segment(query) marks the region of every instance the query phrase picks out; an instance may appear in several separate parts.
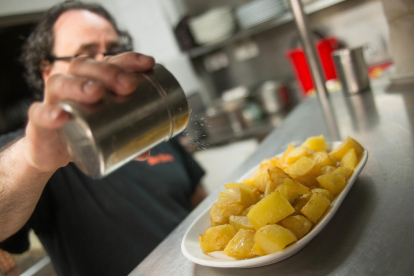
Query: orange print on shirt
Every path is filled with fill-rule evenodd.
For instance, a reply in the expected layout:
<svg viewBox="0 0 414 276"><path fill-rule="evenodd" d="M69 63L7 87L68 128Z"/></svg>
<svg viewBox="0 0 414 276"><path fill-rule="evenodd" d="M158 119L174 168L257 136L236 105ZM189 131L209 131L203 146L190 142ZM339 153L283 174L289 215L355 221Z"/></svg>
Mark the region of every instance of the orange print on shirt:
<svg viewBox="0 0 414 276"><path fill-rule="evenodd" d="M160 154L153 156L148 157L147 162L150 166L153 166L158 164L161 163L173 162L175 160L173 155L169 154L165 154L161 153Z"/></svg>

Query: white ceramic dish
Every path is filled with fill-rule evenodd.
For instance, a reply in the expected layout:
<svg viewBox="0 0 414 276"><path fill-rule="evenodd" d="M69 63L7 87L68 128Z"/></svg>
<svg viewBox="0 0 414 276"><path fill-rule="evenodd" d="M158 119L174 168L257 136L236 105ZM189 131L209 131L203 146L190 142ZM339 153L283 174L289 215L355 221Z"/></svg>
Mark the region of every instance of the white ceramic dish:
<svg viewBox="0 0 414 276"><path fill-rule="evenodd" d="M206 229L211 226L209 214L210 207L199 217L195 221L189 228L183 238L181 245L182 253L191 261L198 264L211 267L234 268L247 268L263 266L278 262L287 258L296 253L306 245L324 228L334 215L365 165L368 158L368 153L365 147L361 159L352 176L348 181L347 185L344 189L335 199L331 204L329 212L314 227L307 235L297 242L289 246L282 251L268 255L249 259L238 260L227 256L220 251L210 253L206 253L201 250L199 243L199 234L203 234ZM258 164L239 179L240 182L245 179L251 178L259 166ZM335 142L331 143L327 143L327 149L330 150L338 146L342 142ZM280 157L283 153L276 156ZM223 185L223 190L225 189Z"/></svg>

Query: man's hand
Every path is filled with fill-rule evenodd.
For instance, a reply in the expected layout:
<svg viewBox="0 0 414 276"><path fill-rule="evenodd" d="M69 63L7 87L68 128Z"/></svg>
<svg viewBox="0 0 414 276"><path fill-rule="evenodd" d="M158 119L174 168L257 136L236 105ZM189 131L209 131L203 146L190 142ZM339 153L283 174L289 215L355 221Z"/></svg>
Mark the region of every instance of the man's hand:
<svg viewBox="0 0 414 276"><path fill-rule="evenodd" d="M26 128L25 147L25 158L29 165L40 173L51 173L70 162L70 158L58 135L58 129L64 126L70 116L58 105L62 100L71 99L84 103L94 103L100 100L104 96L106 88L120 95L127 95L133 92L137 85L137 79L132 72L143 72L149 70L155 65L154 58L131 52L120 54L121 55L105 57L101 62L90 59L81 58L77 58L72 61L70 65L68 74L57 74L50 76L45 85L45 94L44 101L35 103L29 108L29 120ZM146 152L135 160L145 160L148 156L150 152Z"/></svg>

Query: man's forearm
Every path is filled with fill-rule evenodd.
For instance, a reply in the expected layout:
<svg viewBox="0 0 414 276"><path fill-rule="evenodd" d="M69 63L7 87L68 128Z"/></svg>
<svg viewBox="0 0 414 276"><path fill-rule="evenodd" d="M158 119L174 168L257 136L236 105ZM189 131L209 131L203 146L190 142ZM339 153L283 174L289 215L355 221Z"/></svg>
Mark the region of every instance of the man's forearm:
<svg viewBox="0 0 414 276"><path fill-rule="evenodd" d="M0 152L0 239L1 242L18 231L28 220L33 212L35 207L46 184L53 173L40 173L30 165L25 158L25 137L19 140Z"/></svg>

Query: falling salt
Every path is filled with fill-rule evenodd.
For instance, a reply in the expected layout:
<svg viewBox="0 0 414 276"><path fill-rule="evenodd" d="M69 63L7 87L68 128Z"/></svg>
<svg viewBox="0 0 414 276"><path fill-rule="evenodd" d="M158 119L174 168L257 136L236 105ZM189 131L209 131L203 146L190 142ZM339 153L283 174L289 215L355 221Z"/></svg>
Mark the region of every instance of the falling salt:
<svg viewBox="0 0 414 276"><path fill-rule="evenodd" d="M202 127L207 128L211 127L206 121L204 117L198 118L198 114L196 114L192 113L192 109L190 109L190 116L188 124L189 128L188 126L183 132L183 134L186 138L188 143L193 146L198 150L206 150L209 146L210 148L210 144L205 141L207 135L202 133L204 132L198 128L198 126ZM194 127L196 128L191 128L192 125L196 126Z"/></svg>

